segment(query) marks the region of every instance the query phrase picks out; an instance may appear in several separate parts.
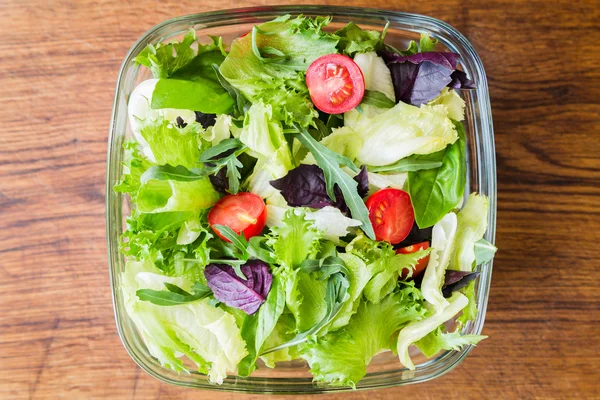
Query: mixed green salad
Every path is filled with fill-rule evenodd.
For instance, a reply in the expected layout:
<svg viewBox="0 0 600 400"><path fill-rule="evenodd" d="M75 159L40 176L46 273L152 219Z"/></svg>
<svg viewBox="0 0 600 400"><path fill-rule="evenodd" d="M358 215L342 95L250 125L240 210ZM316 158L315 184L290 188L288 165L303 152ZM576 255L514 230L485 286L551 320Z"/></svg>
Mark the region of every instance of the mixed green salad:
<svg viewBox="0 0 600 400"><path fill-rule="evenodd" d="M180 42L150 44L135 60L154 75L133 90L128 105L130 126L135 140L125 142L124 174L114 190L128 194L132 205L121 247L127 261L120 281L127 311L152 355L164 366L184 373L195 367L219 385L229 373L247 377L257 368L274 368L278 362L304 359L317 382L354 387L365 376L369 362L377 354L388 349L397 354L402 365L414 370L408 349L413 344L426 356L478 343L485 336L460 334L463 326L476 317L475 267L492 259L497 248L482 238L487 228L488 199L480 194L466 195L466 141L463 125L465 103L457 91L474 89L473 83L458 68L458 54L434 51L437 41L426 34L401 51L384 42L386 31L364 30L352 23L335 32L324 31L331 18L284 15L254 28L227 46L220 37L198 38L191 29Z"/></svg>

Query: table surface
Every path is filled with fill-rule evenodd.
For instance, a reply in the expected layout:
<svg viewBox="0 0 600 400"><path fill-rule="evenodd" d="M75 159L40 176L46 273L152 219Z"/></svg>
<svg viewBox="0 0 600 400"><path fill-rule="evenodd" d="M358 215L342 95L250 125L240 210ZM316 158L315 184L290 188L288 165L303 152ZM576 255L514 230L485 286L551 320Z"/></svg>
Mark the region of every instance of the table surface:
<svg viewBox="0 0 600 400"><path fill-rule="evenodd" d="M0 398L239 399L243 396L176 388L153 379L134 364L120 343L114 323L107 266L104 211L106 143L117 71L127 50L144 31L169 17L224 8L266 4L270 1L149 1L89 0L35 1L5 0L0 5L0 207ZM600 266L598 255L600 239L600 4L597 0L467 1L463 0L395 1L372 0L326 3L377 7L425 14L447 21L469 38L481 56L488 75L496 138L498 174L497 254L484 334L490 335L457 369L439 379L416 386L343 394L343 399L392 399L412 396L425 399L540 398L598 398L600 391Z"/></svg>

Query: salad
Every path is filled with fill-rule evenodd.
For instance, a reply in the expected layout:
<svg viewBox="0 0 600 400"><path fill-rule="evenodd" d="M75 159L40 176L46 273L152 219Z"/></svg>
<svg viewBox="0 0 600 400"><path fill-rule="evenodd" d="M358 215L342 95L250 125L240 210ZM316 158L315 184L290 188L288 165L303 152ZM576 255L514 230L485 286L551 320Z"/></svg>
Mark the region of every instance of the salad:
<svg viewBox="0 0 600 400"><path fill-rule="evenodd" d="M357 387L374 355L391 349L405 368L415 369L408 350L414 344L425 356L476 344L486 336L461 334L462 327L477 316L475 293L476 267L491 260L497 248L482 238L487 228L488 200L484 195L465 193L467 170L464 121L465 102L458 93L475 87L458 66L458 54L435 51L437 40L426 34L401 51L385 43L385 31L364 30L352 23L335 32L324 30L331 18L284 15L257 26L228 45L220 37L198 38L192 29L179 42L150 44L135 60L155 77L141 82L130 95L127 111L134 140L125 142L124 174L114 190L129 196L131 209L120 247L127 260L120 284L128 314L152 355L164 366L183 373L195 368L219 385L230 373L246 377L258 368L276 368L277 363L299 359L306 360L315 381L331 385Z"/></svg>

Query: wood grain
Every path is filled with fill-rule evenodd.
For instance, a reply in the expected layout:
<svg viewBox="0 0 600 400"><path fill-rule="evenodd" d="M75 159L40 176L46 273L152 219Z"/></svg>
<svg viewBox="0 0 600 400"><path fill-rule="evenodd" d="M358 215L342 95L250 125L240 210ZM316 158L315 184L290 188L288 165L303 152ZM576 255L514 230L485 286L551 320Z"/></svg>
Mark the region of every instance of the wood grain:
<svg viewBox="0 0 600 400"><path fill-rule="evenodd" d="M163 384L142 372L127 355L116 333L111 304L105 244L104 195L106 142L117 71L126 51L145 30L170 17L208 10L275 3L268 1L142 1L92 0L31 1L5 0L0 3L0 275L0 399L108 398L113 399L238 399L242 396L182 389ZM427 399L587 399L600 398L600 265L598 253L600 238L600 2L596 1L492 0L488 1L438 0L423 2L373 0L325 3L376 7L427 14L449 22L471 40L487 68L496 133L499 196L497 245L501 249L496 259L485 333L490 336L454 371L436 380L416 386L343 395L347 399L393 399L407 397Z"/></svg>

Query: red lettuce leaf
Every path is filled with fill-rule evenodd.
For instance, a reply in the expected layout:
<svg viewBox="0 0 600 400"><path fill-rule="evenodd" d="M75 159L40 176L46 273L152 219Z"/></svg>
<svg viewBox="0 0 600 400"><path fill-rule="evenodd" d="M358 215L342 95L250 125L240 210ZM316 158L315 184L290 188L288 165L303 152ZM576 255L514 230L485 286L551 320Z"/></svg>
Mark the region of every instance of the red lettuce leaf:
<svg viewBox="0 0 600 400"><path fill-rule="evenodd" d="M311 165L301 164L296 168L289 171L287 175L282 178L276 180L270 181L271 186L279 190L289 206L296 207L304 206L319 209L328 206L333 206L347 213L348 209L344 201L341 191L336 185L334 189L336 196L335 202L328 195L326 189L326 182L322 169L316 165ZM368 189L368 175L365 167L353 178L358 184L358 194L362 197L366 196Z"/></svg>
<svg viewBox="0 0 600 400"><path fill-rule="evenodd" d="M471 272L459 271L447 270L445 276L445 282L442 288L442 293L446 298L451 296L452 292L459 290L468 285L472 281L477 278L480 274L479 272Z"/></svg>
<svg viewBox="0 0 600 400"><path fill-rule="evenodd" d="M245 313L250 315L255 313L265 301L272 285L272 277L267 264L259 260L252 260L240 267L247 280L238 277L231 266L222 264L209 264L205 269L204 273L207 280L207 284L213 292L215 299L231 307L243 310Z"/></svg>
<svg viewBox="0 0 600 400"><path fill-rule="evenodd" d="M381 54L390 70L396 97L396 101L402 101L412 105L419 106L437 97L443 88L447 86L454 88L469 89L474 87L472 82L467 79L464 72L456 70L459 54L448 52L427 52L404 56L389 52L382 52Z"/></svg>

